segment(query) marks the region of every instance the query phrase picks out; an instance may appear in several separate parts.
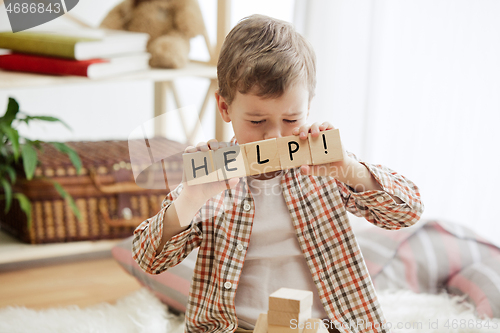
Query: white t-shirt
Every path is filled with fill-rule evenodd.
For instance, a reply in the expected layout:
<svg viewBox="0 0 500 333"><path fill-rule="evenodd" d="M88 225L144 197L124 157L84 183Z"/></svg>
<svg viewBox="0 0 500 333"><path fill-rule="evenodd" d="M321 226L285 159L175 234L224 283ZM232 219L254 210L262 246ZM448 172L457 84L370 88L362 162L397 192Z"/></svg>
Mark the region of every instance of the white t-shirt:
<svg viewBox="0 0 500 333"><path fill-rule="evenodd" d="M322 305L315 285L298 241L295 230L282 193L281 183L281 175L267 180L259 180L248 177L249 187L255 203L255 215L248 249L235 297L236 314L239 320L239 326L246 329L253 329L257 319L260 313L268 313L268 299L270 294L282 287L313 291L313 297L312 318L324 318L328 317Z"/></svg>

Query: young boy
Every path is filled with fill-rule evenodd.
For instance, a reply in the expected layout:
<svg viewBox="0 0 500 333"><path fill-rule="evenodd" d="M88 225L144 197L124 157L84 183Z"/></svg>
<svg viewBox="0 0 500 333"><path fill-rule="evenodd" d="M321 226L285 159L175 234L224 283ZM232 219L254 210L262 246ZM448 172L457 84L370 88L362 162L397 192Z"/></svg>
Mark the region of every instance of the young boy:
<svg viewBox="0 0 500 333"><path fill-rule="evenodd" d="M189 186L183 183L167 196L159 213L141 224L136 230L133 245L134 258L147 273L158 274L182 261L193 249L200 247L186 313L186 332L245 332L252 329L259 314L267 311L269 295L281 287L313 291L314 300L312 317L325 319L328 327L335 327L342 332L387 332L382 312L347 216L349 211L382 228L396 230L417 223L423 209L417 187L404 177L387 168L360 162L351 154L344 152L344 161L318 166L307 166L221 182ZM236 141L240 144L293 135L306 139L308 133L319 137L319 132L334 128L327 122L308 125L306 121L315 87L315 55L307 41L288 23L256 14L239 22L225 38L217 66L219 86L216 96L218 109L224 121L232 123ZM188 148L186 152L217 150L222 144L213 140Z"/></svg>

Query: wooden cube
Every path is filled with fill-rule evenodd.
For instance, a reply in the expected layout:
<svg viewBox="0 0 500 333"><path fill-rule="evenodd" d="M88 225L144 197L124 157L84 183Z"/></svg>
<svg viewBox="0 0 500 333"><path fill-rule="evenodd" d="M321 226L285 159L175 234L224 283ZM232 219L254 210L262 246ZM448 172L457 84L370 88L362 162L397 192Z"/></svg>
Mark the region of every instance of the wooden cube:
<svg viewBox="0 0 500 333"><path fill-rule="evenodd" d="M249 170L249 175L253 175L270 172L274 171L281 170L280 159L278 152L277 144L276 139L271 139L265 140L244 144L243 144L246 156L248 166Z"/></svg>
<svg viewBox="0 0 500 333"><path fill-rule="evenodd" d="M268 331L267 313L261 313L258 318L256 324L254 328L253 333L267 333Z"/></svg>
<svg viewBox="0 0 500 333"><path fill-rule="evenodd" d="M329 332L324 322L320 319L316 318L311 318L313 319L308 319L304 324L304 329L302 333L329 333Z"/></svg>
<svg viewBox="0 0 500 333"><path fill-rule="evenodd" d="M219 180L224 180L235 177L245 177L248 173L248 169L245 155L242 147L236 145L217 149L213 152L214 160L217 173Z"/></svg>
<svg viewBox="0 0 500 333"><path fill-rule="evenodd" d="M341 161L343 160L343 150L341 142L339 130L337 128L332 130L324 131L320 132L320 137L314 138L309 134L308 138L312 160L312 164L315 165Z"/></svg>
<svg viewBox="0 0 500 333"><path fill-rule="evenodd" d="M293 323L297 324L299 323L303 323L312 317L312 307L311 307L302 312L286 312L273 310L269 310L267 314L268 324L272 325L285 326L290 327Z"/></svg>
<svg viewBox="0 0 500 333"><path fill-rule="evenodd" d="M206 152L186 153L183 154L183 161L184 169L186 180L188 185L194 185L211 182L218 181L218 177L214 167L212 151L210 150Z"/></svg>
<svg viewBox="0 0 500 333"><path fill-rule="evenodd" d="M288 136L286 137L278 138L277 143L280 157L281 169L288 169L298 167L305 164L308 165L312 164L311 155L308 140L303 140L298 137L300 136Z"/></svg>
<svg viewBox="0 0 500 333"><path fill-rule="evenodd" d="M269 310L272 310L284 312L295 312L297 313L304 312L312 307L313 301L313 293L310 291L301 290L286 288L280 288L280 289L271 294L269 298Z"/></svg>

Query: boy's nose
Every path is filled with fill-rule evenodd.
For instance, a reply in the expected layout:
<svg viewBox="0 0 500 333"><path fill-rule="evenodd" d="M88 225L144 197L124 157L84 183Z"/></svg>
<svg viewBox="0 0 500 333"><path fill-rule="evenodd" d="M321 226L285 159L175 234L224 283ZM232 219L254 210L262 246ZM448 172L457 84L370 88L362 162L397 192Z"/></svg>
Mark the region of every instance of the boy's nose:
<svg viewBox="0 0 500 333"><path fill-rule="evenodd" d="M272 131L274 132L269 132L264 135L264 140L269 139L277 138L281 138L282 136L280 131Z"/></svg>
<svg viewBox="0 0 500 333"><path fill-rule="evenodd" d="M279 126L269 126L265 132L264 136L264 140L267 139L278 138L282 137L281 132L281 130Z"/></svg>

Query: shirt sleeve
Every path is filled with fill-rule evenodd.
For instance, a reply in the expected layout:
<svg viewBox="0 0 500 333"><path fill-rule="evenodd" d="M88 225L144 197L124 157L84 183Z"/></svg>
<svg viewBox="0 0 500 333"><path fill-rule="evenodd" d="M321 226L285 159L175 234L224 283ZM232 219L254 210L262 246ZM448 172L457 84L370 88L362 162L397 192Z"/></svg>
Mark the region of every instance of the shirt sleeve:
<svg viewBox="0 0 500 333"><path fill-rule="evenodd" d="M172 237L165 245L160 253L156 257L156 251L160 243L163 231L163 220L165 212L168 208L179 195L182 189L182 183L173 191L169 193L162 203L160 211L154 216L142 222L135 230L132 245L132 254L134 259L145 272L152 274L159 274L167 269L176 265L189 255L190 252L200 245L202 237L201 223L196 223L193 220L187 229Z"/></svg>
<svg viewBox="0 0 500 333"><path fill-rule="evenodd" d="M353 157L366 167L382 188L382 190L373 190L361 192L357 192L349 186L339 181L337 183L342 199L347 210L355 215L359 217L363 217L371 223L383 229L396 230L414 225L419 220L424 208L418 187L408 179L394 171L382 165L373 165L365 162L361 162L354 154L348 152L349 156ZM399 198L403 203L399 204L390 196L392 195Z"/></svg>

